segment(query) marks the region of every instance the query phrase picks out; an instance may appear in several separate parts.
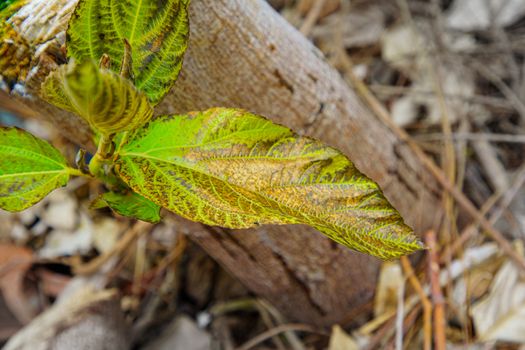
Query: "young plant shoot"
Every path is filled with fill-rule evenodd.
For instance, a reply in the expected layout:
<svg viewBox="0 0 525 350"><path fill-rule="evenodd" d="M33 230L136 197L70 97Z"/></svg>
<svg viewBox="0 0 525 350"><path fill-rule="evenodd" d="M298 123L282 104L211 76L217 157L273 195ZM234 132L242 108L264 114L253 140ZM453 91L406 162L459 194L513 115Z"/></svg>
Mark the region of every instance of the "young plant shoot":
<svg viewBox="0 0 525 350"><path fill-rule="evenodd" d="M80 0L69 22L66 44L68 62L49 75L42 86L41 95L47 102L82 117L93 129L99 147L86 168L82 163L78 169L68 166L63 156L49 144L20 129L0 127L0 208L14 212L26 209L39 201L54 189L65 185L71 176L95 177L104 182L109 190L92 203L93 208L109 207L119 214L155 223L160 220L161 206L186 218L206 224L236 229L266 224L308 224L339 243L355 250L385 259L395 258L422 248L421 243L383 195L377 184L361 173L344 154L314 139L300 136L287 128L262 117L240 109L218 108L178 115L164 115L153 119L153 109L174 84L180 70L189 35L188 10L189 0L142 0Z"/></svg>

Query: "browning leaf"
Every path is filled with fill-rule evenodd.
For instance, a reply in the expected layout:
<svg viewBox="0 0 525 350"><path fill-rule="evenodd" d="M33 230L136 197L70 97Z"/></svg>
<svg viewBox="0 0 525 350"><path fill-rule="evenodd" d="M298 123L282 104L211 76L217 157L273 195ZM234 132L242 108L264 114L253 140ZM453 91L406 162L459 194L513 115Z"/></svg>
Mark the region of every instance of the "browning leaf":
<svg viewBox="0 0 525 350"><path fill-rule="evenodd" d="M34 260L31 252L28 248L15 246L10 244L0 244L0 288L1 294L10 310L16 317L19 321L25 324L29 323L35 315L38 310L38 306L30 302L30 298L27 292L27 286L24 285L24 279Z"/></svg>
<svg viewBox="0 0 525 350"><path fill-rule="evenodd" d="M337 150L327 146L316 140L299 136L283 126L279 126L264 118L241 110L218 108L206 111L177 116L163 116L131 134L116 157L116 171L134 191L180 215L210 225L216 225L232 228L246 228L265 223L282 224L307 224L313 226L333 240L350 248L386 259L409 253L422 247L398 213L386 200L377 184L358 171L352 162Z"/></svg>

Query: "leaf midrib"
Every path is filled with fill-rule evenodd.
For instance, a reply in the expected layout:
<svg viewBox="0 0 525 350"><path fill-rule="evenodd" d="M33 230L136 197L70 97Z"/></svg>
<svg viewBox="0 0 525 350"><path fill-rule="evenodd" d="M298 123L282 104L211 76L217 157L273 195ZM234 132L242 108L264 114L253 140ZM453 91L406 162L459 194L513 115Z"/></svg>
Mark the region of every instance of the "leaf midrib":
<svg viewBox="0 0 525 350"><path fill-rule="evenodd" d="M228 182L224 178L218 177L211 173L206 172L201 169L197 167L191 167L188 163L184 162L179 162L165 159L153 156L147 155L147 153L127 152L122 152L119 154L119 158L123 158L126 156L155 160L164 163L172 164L181 167L189 169L193 171L198 172L204 175L213 177L221 181ZM301 156L293 157L280 158L262 157L247 157L245 158L228 156L230 157L219 157L208 159L209 160L228 160L241 159L246 161L255 160L267 159L272 160L295 160ZM355 185L360 185L356 182L328 183L318 182L313 184L307 183L302 184L300 183L292 183L284 185L270 186L272 188L281 188L293 186L303 186L320 185L339 186L348 184ZM365 183L368 189L369 184ZM237 187L239 185L231 183Z"/></svg>
<svg viewBox="0 0 525 350"><path fill-rule="evenodd" d="M285 203L281 203L274 198L263 193L257 192L247 189L250 192L252 192L275 203L280 206L283 205L293 211L297 211L300 209L289 206ZM206 176L212 177L233 186L238 187L238 185L229 183L229 182L214 175L203 172L199 170L188 167L185 168L204 174ZM261 217L259 216L246 213L239 213L234 211L221 209L226 212L230 212L232 214L254 217L256 219ZM365 240L361 239L361 245L366 246L372 250L377 251L377 248L372 244ZM308 216L322 221L326 219L314 212L308 212ZM336 223L338 222L331 222L332 227L351 231L351 227L341 226ZM205 200L195 193L182 188L187 194L200 200ZM163 176L167 176L164 171L158 167L158 165L153 162L151 164L158 169ZM168 163L174 164L181 167L185 166L172 162L171 162L156 158L158 160ZM244 197L247 201L253 202L253 200L238 192L239 195ZM382 228L382 226L371 231L372 235ZM356 239L360 239L359 235L353 234L351 235ZM315 220L309 222L314 226L317 224ZM406 244L412 244L412 242L403 242ZM208 201L207 205L212 205ZM392 225L395 223L390 223L387 225ZM150 200L154 200L154 198L149 198ZM398 242L395 239L391 241L394 241ZM154 157L149 159L155 159Z"/></svg>
<svg viewBox="0 0 525 350"><path fill-rule="evenodd" d="M221 208L222 211L228 212L232 214L238 215L251 216L257 218L257 214L249 214L237 211L225 209ZM187 189L183 186L178 186L189 195L199 200L204 201L204 199L197 194ZM223 179L217 177L200 171L194 170L191 168L187 168L189 169L198 172L207 176L215 178L220 181L226 182L231 186L232 185L238 187L237 185L229 183ZM167 177L167 175L159 168L157 164L153 163L151 164L158 169L163 176ZM236 191L238 195L243 196L247 201L253 202L253 200ZM206 201L208 206L213 206L213 203ZM148 198L152 201L154 199ZM176 164L177 165L183 167L183 166ZM251 192L253 191L247 190Z"/></svg>
<svg viewBox="0 0 525 350"><path fill-rule="evenodd" d="M139 17L139 15L142 5L143 0L139 0L138 4L137 5L137 9L135 13L134 19L130 36L129 41L130 39L130 44L132 45L135 43L134 38L135 31L137 26L137 22Z"/></svg>
<svg viewBox="0 0 525 350"><path fill-rule="evenodd" d="M89 5L88 16L87 16L88 36L90 38L92 38L92 27L91 29L92 24L91 17L92 15L94 2L90 2ZM93 44L92 40L89 40L88 45L91 57L95 57L94 51Z"/></svg>
<svg viewBox="0 0 525 350"><path fill-rule="evenodd" d="M4 174L0 174L0 179L19 176L21 177L25 176L42 175L46 175L58 173L62 173L66 174L68 173L66 168L59 170L39 171L16 173Z"/></svg>
<svg viewBox="0 0 525 350"><path fill-rule="evenodd" d="M148 74L145 76L141 76L140 78L140 82L138 82L137 87L141 88L158 72L158 68L163 62L164 61L160 59L159 58L158 63L151 63L153 67L153 69L149 70ZM176 31L173 35L176 39L177 37L180 32L185 30L184 26L178 25ZM172 46L174 42L173 40L167 44L166 50L171 49ZM177 16L176 19L179 20L181 16ZM163 51L162 49L161 52Z"/></svg>
<svg viewBox="0 0 525 350"><path fill-rule="evenodd" d="M205 172L201 169L188 166L188 164L176 162L171 161L156 157L149 156L145 156L139 153L127 153L126 156L134 156L140 158L151 160L159 161L159 162L171 164L191 170L216 179L222 182L238 187L239 185L230 182L213 174ZM299 209L280 202L277 199L260 192L249 189L246 190L273 202L280 206L282 205L294 211L298 211ZM319 216L314 212L308 212L308 215L316 218L321 220L324 218ZM160 170L155 162L151 162L156 168ZM252 201L252 199L248 198L243 195L247 200ZM191 195L196 196L193 192L189 192ZM166 176L164 172L160 171L164 176ZM149 198L147 199L154 200L154 198ZM132 164L136 164L135 162L131 162ZM325 184L328 185L334 185L332 184ZM273 187L279 187L278 185ZM323 184L319 183L321 185Z"/></svg>
<svg viewBox="0 0 525 350"><path fill-rule="evenodd" d="M168 162L159 158L141 157L147 159L152 159L168 163L200 173L205 176L217 179L219 181L224 182L230 186L240 187L238 185L230 183L227 181L214 175L183 165L173 162ZM220 209L226 212L236 215L250 216L256 219L261 217L254 214L244 213L232 210ZM191 196L195 198L201 200L205 200L193 192L181 187L181 189ZM251 190L247 189L247 191L255 193L278 204L275 199L271 198L259 193L257 193ZM141 193L141 195L154 202L155 197L145 193ZM158 167L158 165L153 162L151 164L158 169L163 176L167 176L164 171ZM236 191L238 195L243 196L248 202L253 202L253 199L247 197L241 193ZM207 206L212 206L212 203L207 201ZM131 162L133 164L137 163Z"/></svg>
<svg viewBox="0 0 525 350"><path fill-rule="evenodd" d="M173 164L177 166L186 168L204 175L215 178L230 185L238 186L237 184L233 184L224 179L213 174L207 173L197 168L189 167L188 164L183 164L156 157L148 156L138 153L127 153L126 156L133 156L146 159L159 161L164 163ZM284 206L295 212L299 210L298 208L291 206L286 203L280 203L277 199L260 192L249 189L246 190L273 202L280 206ZM308 216L322 221L326 219L324 216L319 216L317 212L313 211L307 211ZM336 222L330 220L332 227L332 229L348 231L348 227L343 227ZM361 240L361 245L366 246L370 249L377 251L377 247L365 240ZM415 242L407 241L402 242L394 239L391 241L411 245ZM309 220L311 226L316 226L316 220L312 221ZM353 239L359 239L359 235L352 234ZM197 195L188 190L187 193L195 197ZM150 163L160 170L155 162ZM380 227L371 232L375 232L382 228ZM247 198L243 195L247 200L252 201L250 198ZM164 171L159 171L165 176ZM155 198L150 198L148 199L152 200ZM133 161L132 164L136 164Z"/></svg>
<svg viewBox="0 0 525 350"><path fill-rule="evenodd" d="M6 145L0 145L0 149L14 150L14 152L9 152L10 154L14 154L20 156L22 156L22 154L15 154L20 152L21 151L26 154L28 153L34 155L36 159L42 159L49 160L50 163L58 164L61 168L65 169L66 168L65 164L58 161L58 160L51 158L47 155L33 151L28 149L17 147ZM31 157L23 157L26 158L31 159Z"/></svg>

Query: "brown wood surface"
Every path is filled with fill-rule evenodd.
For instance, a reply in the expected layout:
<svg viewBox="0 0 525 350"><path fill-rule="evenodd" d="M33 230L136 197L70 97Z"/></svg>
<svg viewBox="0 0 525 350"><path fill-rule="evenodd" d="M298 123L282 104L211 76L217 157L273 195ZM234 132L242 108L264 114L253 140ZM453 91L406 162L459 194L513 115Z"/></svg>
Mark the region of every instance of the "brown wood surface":
<svg viewBox="0 0 525 350"><path fill-rule="evenodd" d="M263 0L191 0L191 37L182 72L176 85L156 110L160 113L180 113L214 106L241 107L268 117L305 135L312 136L340 149L350 157L363 172L380 184L385 194L418 234L431 226L436 213L440 211L436 183L411 150L368 110L335 70L326 63L321 52L290 25ZM258 296L266 298L291 320L326 326L335 322L347 322L359 311L370 310L369 303L373 295L379 264L378 260L351 251L332 242L314 230L303 226L265 226L257 229L233 231L193 224L181 219L179 224L186 228L189 236ZM33 75L20 83L27 91L12 93L28 103L32 95L31 106L45 118L54 121L65 134L78 143L89 146L87 129L69 114L45 105L34 93L48 71L64 60L64 32L68 16L76 0L33 0L12 19L17 29L35 48L32 61L39 64Z"/></svg>

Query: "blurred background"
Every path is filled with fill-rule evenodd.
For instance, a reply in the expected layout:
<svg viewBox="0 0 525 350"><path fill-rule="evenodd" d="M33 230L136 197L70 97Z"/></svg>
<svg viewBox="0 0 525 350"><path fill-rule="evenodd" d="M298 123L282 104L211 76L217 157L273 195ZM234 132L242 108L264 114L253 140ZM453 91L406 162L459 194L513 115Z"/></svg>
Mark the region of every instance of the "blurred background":
<svg viewBox="0 0 525 350"><path fill-rule="evenodd" d="M52 308L55 302L83 288L84 303L56 307L50 318L67 319L72 312L103 303L105 313L79 313L88 319L96 314L90 329L77 331L86 336L100 327L107 332L113 349L131 343L131 348L148 350L169 349L330 349L525 349L525 273L509 254L522 255L525 236L525 42L525 0L268 0L271 6L319 48L333 67L353 86L358 79L386 110L394 123L405 131L443 170L450 181L474 203L477 209L502 233L499 246L480 229L478 221L467 218L444 196L446 231L428 233L428 245L435 241L434 250L413 260L406 259L383 263L374 294L373 313L354 321L324 329L305 324L291 323L271 304L254 296L182 233L174 234L170 216L154 227L114 215L108 210L89 211L88 207L100 185L83 178L74 179L66 188L58 189L37 205L16 215L0 211L0 346L26 325L44 328L49 321L35 316ZM52 142L73 160L78 148L60 135L55 127L31 118L32 112L1 96L0 125L16 125ZM121 297L114 306L114 293L89 291L96 284L114 287ZM509 249L501 249L501 240L507 242ZM123 323L130 325L128 331L121 331Z"/></svg>

